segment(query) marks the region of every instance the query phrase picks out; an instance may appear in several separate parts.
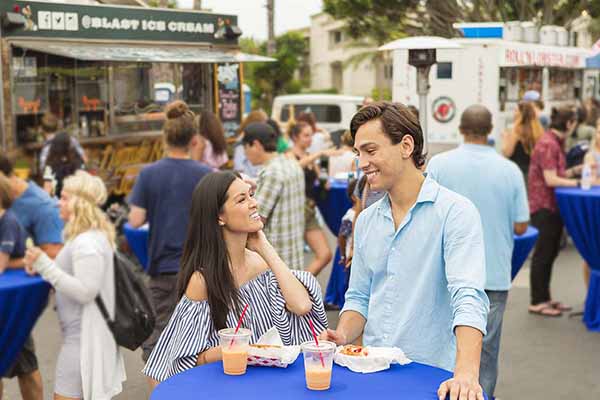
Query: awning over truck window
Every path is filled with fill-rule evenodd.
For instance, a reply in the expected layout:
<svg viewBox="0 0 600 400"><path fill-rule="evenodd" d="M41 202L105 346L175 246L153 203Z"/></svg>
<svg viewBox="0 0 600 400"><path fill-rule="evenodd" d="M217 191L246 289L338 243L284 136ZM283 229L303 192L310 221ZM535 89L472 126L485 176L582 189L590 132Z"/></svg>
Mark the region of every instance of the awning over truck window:
<svg viewBox="0 0 600 400"><path fill-rule="evenodd" d="M21 48L87 61L137 62L199 63L213 63L264 62L277 61L272 58L235 51L226 51L202 48L194 46L163 44L151 45L128 45L96 43L77 43L50 41L11 41L12 45Z"/></svg>

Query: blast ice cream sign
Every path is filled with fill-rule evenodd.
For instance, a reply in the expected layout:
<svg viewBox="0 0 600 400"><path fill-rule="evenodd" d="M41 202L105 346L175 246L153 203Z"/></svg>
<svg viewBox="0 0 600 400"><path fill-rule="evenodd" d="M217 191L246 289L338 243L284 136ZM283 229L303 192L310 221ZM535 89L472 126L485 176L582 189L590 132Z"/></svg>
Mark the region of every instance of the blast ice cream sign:
<svg viewBox="0 0 600 400"><path fill-rule="evenodd" d="M1 2L0 11L14 12L16 8L25 18L27 22L23 28L4 32L6 37L17 36L66 38L73 39L76 32L76 39L109 39L157 41L231 42L223 39L216 39L214 34L224 24L237 24L237 17L233 16L194 12L186 12L157 9L78 5L29 2L16 2L20 6L15 7L7 2Z"/></svg>

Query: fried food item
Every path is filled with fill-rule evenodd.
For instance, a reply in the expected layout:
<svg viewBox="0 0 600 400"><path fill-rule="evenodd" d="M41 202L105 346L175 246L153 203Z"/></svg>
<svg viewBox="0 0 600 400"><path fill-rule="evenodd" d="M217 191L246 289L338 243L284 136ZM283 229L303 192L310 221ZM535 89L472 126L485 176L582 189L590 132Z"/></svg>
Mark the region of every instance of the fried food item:
<svg viewBox="0 0 600 400"><path fill-rule="evenodd" d="M368 352L367 349L361 346L353 345L345 345L340 352L345 355L352 356L368 356Z"/></svg>

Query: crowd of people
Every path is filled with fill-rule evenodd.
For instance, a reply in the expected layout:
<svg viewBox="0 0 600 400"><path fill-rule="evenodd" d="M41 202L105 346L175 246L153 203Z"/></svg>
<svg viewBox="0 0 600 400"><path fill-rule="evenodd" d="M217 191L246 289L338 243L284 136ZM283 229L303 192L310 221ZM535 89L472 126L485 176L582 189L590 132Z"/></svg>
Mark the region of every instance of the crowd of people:
<svg viewBox="0 0 600 400"><path fill-rule="evenodd" d="M514 126L504 135L501 154L487 144L494 116L482 105L469 106L461 115L460 130L465 144L427 160L417 110L398 103L368 101L355 115L338 149L327 132L319 128L313 113L302 113L284 129L260 110L250 112L242 123L229 160L223 126L212 112L193 113L183 100L167 105L164 127L165 157L142 169L128 198L130 226L149 225L147 284L157 319L152 333L142 345L143 371L152 386L188 368L221 360L217 331L235 325L245 304L250 306L242 325L252 330L254 341L274 326L286 346L312 339L308 319L322 337L339 345L358 342L373 346L398 346L414 361L454 371L454 377L439 386L439 397L483 399L483 391L492 396L496 386L502 322L511 283L511 258L515 234L524 234L530 221L540 233L531 261L531 304L528 312L555 318L571 307L550 296L551 270L560 248L563 226L554 197L554 187L581 185L580 173L587 164L597 180L600 157L600 120L586 117L600 114L593 103L578 111L570 107L553 109L549 119L542 115L539 94L527 92L516 111ZM87 157L75 139L59 131L57 118L48 113L42 120L46 139L39 162L45 178L43 187L15 176L10 159L0 155L0 273L7 268L23 268L49 282L56 291L56 304L63 340L55 370L54 399L106 399L119 393L126 378L122 354L94 301L99 295L112 318L115 314L114 254L118 236L103 210L108 195L102 180L83 170ZM343 216L338 237L342 264L351 271L344 305L335 331L329 328L317 276L333 257L316 201L322 186L317 184L322 173L349 177L347 194L353 205ZM42 386L34 345L30 336L5 378L18 377L23 399L42 399ZM564 141L586 149L580 164L568 167ZM315 255L305 266L305 243ZM27 236L35 245L26 249ZM581 141L592 141L588 148Z"/></svg>

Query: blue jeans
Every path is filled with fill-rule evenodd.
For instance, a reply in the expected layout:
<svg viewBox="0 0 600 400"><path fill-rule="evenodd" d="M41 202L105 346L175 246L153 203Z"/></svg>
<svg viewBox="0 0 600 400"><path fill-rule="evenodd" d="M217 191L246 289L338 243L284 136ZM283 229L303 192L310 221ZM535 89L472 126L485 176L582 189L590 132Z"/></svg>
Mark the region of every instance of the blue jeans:
<svg viewBox="0 0 600 400"><path fill-rule="evenodd" d="M494 394L498 373L498 362L503 316L505 309L508 295L508 291L491 291L485 290L490 302L490 311L488 315L487 328L487 333L483 339L483 346L481 355L480 374L480 383L486 394L491 398Z"/></svg>

